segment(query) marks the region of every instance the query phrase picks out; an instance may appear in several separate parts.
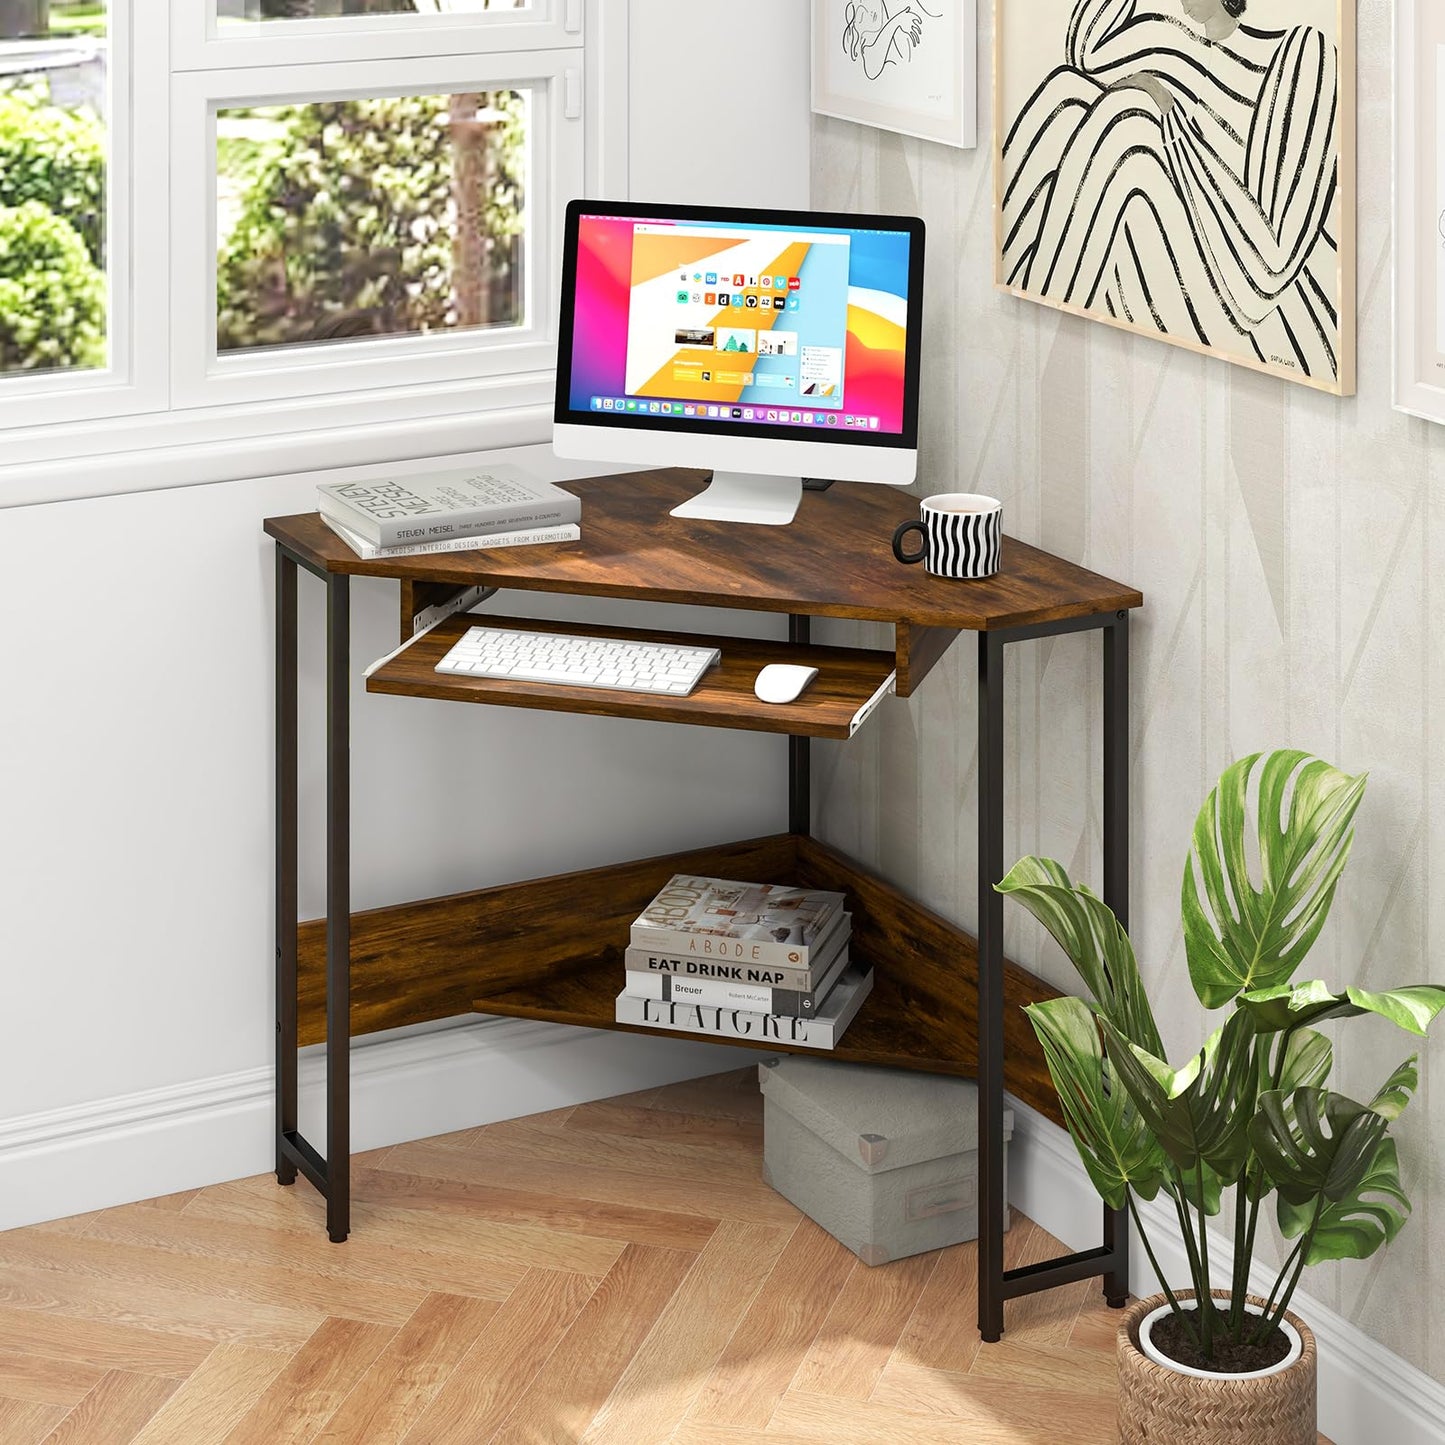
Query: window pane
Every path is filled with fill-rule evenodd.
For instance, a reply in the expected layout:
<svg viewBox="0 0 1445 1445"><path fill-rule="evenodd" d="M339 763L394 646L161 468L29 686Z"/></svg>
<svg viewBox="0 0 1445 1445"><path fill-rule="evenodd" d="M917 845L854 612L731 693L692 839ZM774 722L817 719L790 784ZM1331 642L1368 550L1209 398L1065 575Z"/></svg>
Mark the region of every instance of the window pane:
<svg viewBox="0 0 1445 1445"><path fill-rule="evenodd" d="M445 15L450 14L473 14L491 11L530 9L531 0L215 0L217 14L222 23L403 14Z"/></svg>
<svg viewBox="0 0 1445 1445"><path fill-rule="evenodd" d="M523 197L528 147L528 98L523 92L501 91L334 101L221 110L217 118L218 351L523 324L526 222Z"/></svg>
<svg viewBox="0 0 1445 1445"><path fill-rule="evenodd" d="M0 376L104 367L107 363L107 291L105 275L107 53L105 0L0 0Z"/></svg>

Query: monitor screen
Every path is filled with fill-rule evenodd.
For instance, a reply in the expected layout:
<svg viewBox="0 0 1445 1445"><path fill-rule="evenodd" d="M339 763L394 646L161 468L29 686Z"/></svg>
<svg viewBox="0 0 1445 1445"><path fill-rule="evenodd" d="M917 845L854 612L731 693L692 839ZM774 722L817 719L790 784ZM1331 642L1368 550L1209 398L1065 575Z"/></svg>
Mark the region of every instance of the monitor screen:
<svg viewBox="0 0 1445 1445"><path fill-rule="evenodd" d="M575 201L568 211L556 420L573 424L847 442L867 446L916 447L922 223L911 219L688 208L652 209Z"/></svg>

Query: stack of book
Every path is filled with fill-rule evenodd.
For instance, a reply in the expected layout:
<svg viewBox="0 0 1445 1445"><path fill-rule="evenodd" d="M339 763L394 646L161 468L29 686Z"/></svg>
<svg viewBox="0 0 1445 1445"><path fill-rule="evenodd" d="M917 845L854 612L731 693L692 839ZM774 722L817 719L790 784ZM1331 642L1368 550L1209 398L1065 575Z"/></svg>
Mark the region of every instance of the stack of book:
<svg viewBox="0 0 1445 1445"><path fill-rule="evenodd" d="M324 522L364 560L576 540L580 538L581 499L553 484L526 476L515 468L499 466L486 469L468 469L380 481L325 484L318 486L318 509Z"/></svg>
<svg viewBox="0 0 1445 1445"><path fill-rule="evenodd" d="M873 972L850 963L851 916L842 893L675 875L631 926L624 990L616 997L616 1021L671 1031L779 1042L824 1050L834 1049L872 988Z"/></svg>

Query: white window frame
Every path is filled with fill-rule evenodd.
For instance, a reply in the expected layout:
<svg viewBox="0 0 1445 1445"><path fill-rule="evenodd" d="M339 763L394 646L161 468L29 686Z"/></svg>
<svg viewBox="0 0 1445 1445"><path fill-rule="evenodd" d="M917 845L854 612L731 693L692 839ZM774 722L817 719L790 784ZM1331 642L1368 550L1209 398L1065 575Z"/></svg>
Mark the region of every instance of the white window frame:
<svg viewBox="0 0 1445 1445"><path fill-rule="evenodd" d="M532 0L526 8L469 14L384 15L302 20L272 20L243 27L218 25L214 0L183 0L172 9L175 71L293 64L320 54L335 62L375 59L381 56L399 59L468 52L495 47L509 51L580 47L584 31L584 0Z"/></svg>
<svg viewBox="0 0 1445 1445"><path fill-rule="evenodd" d="M175 77L172 112L173 355L176 359L172 407L268 402L290 397L331 395L403 384L415 386L548 369L555 364L557 286L560 275L561 197L580 194L585 174L581 106L568 118L566 92L581 86L581 54L570 50L532 52L188 73ZM523 322L517 326L241 350L218 355L216 344L216 119L219 108L356 98L513 89L529 92L528 161L524 213L528 241ZM538 171L549 179L536 185Z"/></svg>
<svg viewBox="0 0 1445 1445"><path fill-rule="evenodd" d="M128 0L108 0L109 86L106 149L107 364L103 367L0 376L0 453L7 426L57 425L100 414L122 416L166 405L163 344L146 348L136 317L159 318L163 329L168 306L163 257L169 240L165 221L168 185L164 168L144 172L132 162L135 134L167 121L164 94L134 84L132 57L158 45L164 54L166 38L162 15L142 2L132 10ZM162 264L136 264L141 254L149 254Z"/></svg>
<svg viewBox="0 0 1445 1445"><path fill-rule="evenodd" d="M216 36L194 22L212 8L205 0L109 0L113 51L110 233L114 249L111 366L105 371L0 378L0 506L227 480L338 462L399 460L548 439L555 370L556 300L562 214L571 195L628 195L628 0L534 0L530 9L463 16L395 16L267 23L265 37ZM528 187L527 215L537 247L528 256L528 325L415 337L379 338L215 356L214 103L307 100L338 94L452 93L523 85L533 83L531 159L542 182ZM147 136L169 136L161 163ZM246 54L262 69L231 63Z"/></svg>

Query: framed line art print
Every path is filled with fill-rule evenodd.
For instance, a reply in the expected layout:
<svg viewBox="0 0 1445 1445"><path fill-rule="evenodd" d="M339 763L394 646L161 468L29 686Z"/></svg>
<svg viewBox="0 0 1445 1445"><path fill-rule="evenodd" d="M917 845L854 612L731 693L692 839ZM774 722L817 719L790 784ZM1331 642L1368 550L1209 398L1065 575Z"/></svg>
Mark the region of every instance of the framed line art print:
<svg viewBox="0 0 1445 1445"><path fill-rule="evenodd" d="M812 0L812 111L961 148L977 146L977 0Z"/></svg>
<svg viewBox="0 0 1445 1445"><path fill-rule="evenodd" d="M995 171L996 283L1014 295L1338 395L1353 395L1355 384L1355 0L997 0L995 51Z"/></svg>
<svg viewBox="0 0 1445 1445"><path fill-rule="evenodd" d="M1395 407L1436 422L1445 422L1445 128L1445 7L1436 0L1396 0L1395 11L1395 376Z"/></svg>

